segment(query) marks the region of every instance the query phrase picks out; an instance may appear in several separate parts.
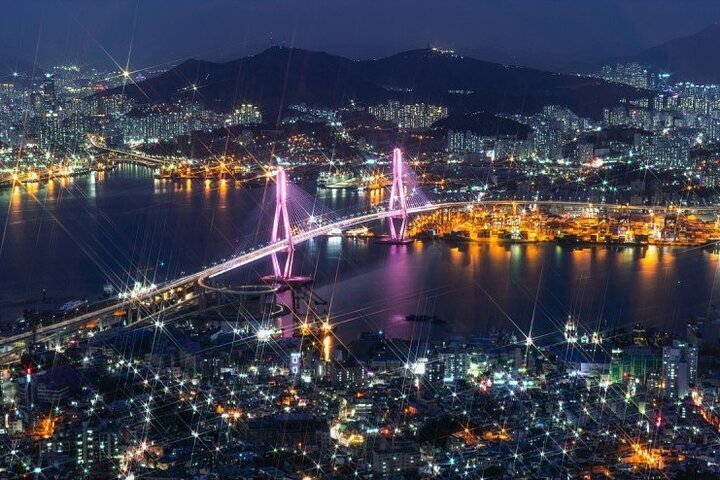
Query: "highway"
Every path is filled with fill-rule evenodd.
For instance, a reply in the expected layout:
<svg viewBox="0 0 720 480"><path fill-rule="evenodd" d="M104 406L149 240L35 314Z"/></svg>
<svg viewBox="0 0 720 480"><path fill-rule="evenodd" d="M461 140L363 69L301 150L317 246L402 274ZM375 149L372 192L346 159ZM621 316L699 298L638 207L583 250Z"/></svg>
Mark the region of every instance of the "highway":
<svg viewBox="0 0 720 480"><path fill-rule="evenodd" d="M133 299L125 299L111 305L58 322L38 328L35 335L38 339L52 335L60 330L76 326L109 315L118 310L126 309L141 301L188 284L197 283L201 286L206 286L206 280L267 257L275 253L283 252L287 247L287 240L282 240L238 256L212 267L177 279L173 281L160 285L155 289ZM334 223L330 223L293 235L293 241L296 245L317 237L325 235L336 229L345 229L362 224L402 214L401 210L381 211L347 218ZM407 214L413 214L422 213L444 208L452 208L463 207L474 202L446 202L407 209ZM13 336L0 338L0 348L8 346L18 342L27 340L32 337L33 331L28 331Z"/></svg>
<svg viewBox="0 0 720 480"><path fill-rule="evenodd" d="M201 271L177 279L159 286L155 289L131 299L125 299L106 307L38 328L36 334L38 339L52 335L58 331L91 321L109 315L118 310L130 308L135 304L166 292L186 285L195 283L208 290L220 290L208 284L208 280L287 249L287 240L282 240L253 250ZM581 202L543 201L521 200L517 201L499 200L490 201L471 201L432 203L406 209L409 215L428 212L446 208L459 208L471 205L490 206L513 205L530 205L578 208L592 207L606 209L645 211L650 210L665 210L667 207L634 206L610 204L592 204ZM317 237L329 234L333 230L343 230L367 223L402 215L402 210L380 211L346 218L336 222L325 224L293 235L293 243L296 245ZM31 338L33 333L29 331L12 336L0 338L0 348ZM697 212L720 212L720 206L717 207L673 207L674 210Z"/></svg>
<svg viewBox="0 0 720 480"><path fill-rule="evenodd" d="M529 199L525 200L518 199L516 200L481 200L473 203L479 206L492 206L529 205L541 207L550 207L554 206L568 208L593 208L603 210L615 210L645 212L651 211L656 212L665 212L700 213L720 212L720 205L708 206L668 205L643 205L621 204L594 203L590 202L555 200L535 200Z"/></svg>
<svg viewBox="0 0 720 480"><path fill-rule="evenodd" d="M128 157L133 157L136 163L153 168L162 167L165 163L165 161L138 153L130 151L126 151L109 148L99 143L96 135L88 134L87 136L88 140L93 147L106 152L118 154L118 155Z"/></svg>

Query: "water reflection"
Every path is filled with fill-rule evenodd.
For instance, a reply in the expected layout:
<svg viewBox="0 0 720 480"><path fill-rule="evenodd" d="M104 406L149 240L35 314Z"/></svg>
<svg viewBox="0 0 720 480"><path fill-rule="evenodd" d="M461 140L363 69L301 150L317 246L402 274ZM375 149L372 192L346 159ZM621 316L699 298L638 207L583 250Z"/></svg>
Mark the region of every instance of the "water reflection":
<svg viewBox="0 0 720 480"><path fill-rule="evenodd" d="M226 179L221 179L217 190L218 196L217 194L218 202L218 208L222 209L227 208L228 192L228 188L230 188ZM235 188L234 184L231 188Z"/></svg>
<svg viewBox="0 0 720 480"><path fill-rule="evenodd" d="M368 329L381 329L398 336L486 332L494 328L516 327L527 331L533 310L537 311L533 335L559 328L569 312L577 315L582 325L631 325L638 321L681 331L688 315L705 316L720 293L717 256L698 249L592 247L579 250L548 244L499 244L420 242L404 246L378 245L369 239L319 238L300 247L296 256L297 273L314 275L318 294L332 301L332 313L338 336L350 338ZM0 255L0 319L12 317L22 307L17 300L35 299L44 287L58 305L63 298L96 297L108 277L121 284L131 284L139 268L151 264L147 275L159 282L193 271L267 239L264 216L273 212L256 213L268 189L248 189L234 182L183 181L178 183L155 181L148 169L122 166L101 176L76 179L70 187L66 179L0 192L0 214L7 233ZM384 194L380 189L362 192L323 190L317 194L330 210L344 211L360 203L365 209L382 201ZM260 262L236 273L241 278L254 280L271 272L269 262ZM408 322L406 315L436 315L448 323Z"/></svg>
<svg viewBox="0 0 720 480"><path fill-rule="evenodd" d="M718 287L705 281L715 271L716 263L712 256L702 250L682 251L654 248L642 249L611 249L600 247L577 250L559 248L548 244L507 246L491 244L450 245L442 243L419 243L407 247L372 246L364 250L347 245L338 281L325 277L327 285L318 287L321 292L333 285L335 314L345 319L337 331L350 337L366 329L384 327L392 334L407 336L416 326L398 319L410 314L437 315L448 322L448 332L475 333L514 325L526 329L533 310L536 292L540 289L536 327L538 333L560 327L569 313L579 316L581 325L630 326L637 321L682 332L686 316L707 314L710 298L718 294ZM324 272L323 261L337 246L324 244L313 256L319 256L319 272ZM682 270L694 270L696 275L683 275ZM699 275L698 268L708 273Z"/></svg>
<svg viewBox="0 0 720 480"><path fill-rule="evenodd" d="M45 196L46 200L51 200L51 201L55 199L56 183L54 180L50 179L45 186Z"/></svg>
<svg viewBox="0 0 720 480"><path fill-rule="evenodd" d="M385 190L381 189L374 189L369 191L369 204L373 207L378 205L382 203L384 199L385 195L384 196Z"/></svg>
<svg viewBox="0 0 720 480"><path fill-rule="evenodd" d="M87 182L86 193L91 205L95 206L96 194L96 175L93 171L87 178Z"/></svg>

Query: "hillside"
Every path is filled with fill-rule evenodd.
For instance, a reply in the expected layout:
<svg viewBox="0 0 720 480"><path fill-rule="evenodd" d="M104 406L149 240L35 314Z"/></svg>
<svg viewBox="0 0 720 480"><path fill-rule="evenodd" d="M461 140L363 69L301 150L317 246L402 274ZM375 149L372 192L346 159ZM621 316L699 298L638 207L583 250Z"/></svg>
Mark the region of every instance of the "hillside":
<svg viewBox="0 0 720 480"><path fill-rule="evenodd" d="M644 65L651 65L673 74L673 80L684 80L702 83L720 83L720 64L717 60L717 53L720 49L720 24L714 24L703 30L692 35L672 40L644 51L630 58Z"/></svg>
<svg viewBox="0 0 720 480"><path fill-rule="evenodd" d="M342 57L299 49L273 47L259 54L224 63L190 60L159 76L123 88L126 94L142 102L155 103L182 97L195 97L207 107L219 111L226 111L243 102L251 102L261 106L267 121L273 122L288 105L303 102L318 106L335 107L345 105L351 100L363 105L381 102L394 98L405 101L447 104L452 114L481 111L534 113L547 104L565 105L579 114L599 118L604 106L617 104L621 98L636 98L646 94L642 91L589 78L545 72L528 68L507 66L426 49L406 52L378 60L354 61ZM102 93L106 95L123 91L119 88Z"/></svg>

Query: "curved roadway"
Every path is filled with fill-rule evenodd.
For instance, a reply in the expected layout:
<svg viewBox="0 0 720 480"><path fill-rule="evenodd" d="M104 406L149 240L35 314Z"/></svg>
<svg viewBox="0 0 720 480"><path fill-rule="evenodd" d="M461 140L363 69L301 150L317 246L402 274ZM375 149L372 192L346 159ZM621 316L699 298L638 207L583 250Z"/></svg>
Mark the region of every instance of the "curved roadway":
<svg viewBox="0 0 720 480"><path fill-rule="evenodd" d="M147 166L151 168L155 167L162 166L166 163L164 160L151 157L138 153L130 151L126 151L110 148L98 143L95 135L89 134L87 136L88 140L93 147L110 153L114 153L123 156L136 158L135 162Z"/></svg>
<svg viewBox="0 0 720 480"><path fill-rule="evenodd" d="M108 315L118 310L129 308L136 302L188 284L197 282L201 287L213 289L205 283L207 279L227 272L269 256L274 253L283 252L287 247L287 240L282 240L233 258L227 261L199 272L182 277L162 285L155 289L133 299L127 299L111 305L58 322L38 328L35 335L39 338L64 329ZM316 237L328 234L331 230L349 228L357 225L403 214L400 210L377 212L344 219L334 223L326 224L293 236L293 244L299 244ZM446 202L407 209L408 214L422 213L439 209L465 206L476 202ZM30 331L8 337L0 338L0 348L33 337L33 332Z"/></svg>
<svg viewBox="0 0 720 480"><path fill-rule="evenodd" d="M129 308L136 302L191 283L197 283L204 289L219 290L207 284L207 280L276 253L284 251L287 247L287 240L282 240L233 258L220 264L190 275L185 276L160 286L156 289L134 299L127 299L111 305L58 322L38 328L35 334L39 337L49 335L59 330L102 317L121 309ZM607 204L593 204L586 202L541 201L523 200L513 201L508 200L444 202L406 209L408 214L424 213L445 208L453 208L464 207L472 204L485 205L519 205L536 204L540 206L593 207L607 209L618 209L642 211L667 208L659 207ZM333 230L344 230L361 224L401 215L401 209L391 211L381 211L349 218L316 227L293 236L293 244L299 244L316 237L328 234ZM30 331L8 337L0 338L0 348L32 337L33 333ZM701 212L720 211L720 206L715 207L678 207L685 211Z"/></svg>

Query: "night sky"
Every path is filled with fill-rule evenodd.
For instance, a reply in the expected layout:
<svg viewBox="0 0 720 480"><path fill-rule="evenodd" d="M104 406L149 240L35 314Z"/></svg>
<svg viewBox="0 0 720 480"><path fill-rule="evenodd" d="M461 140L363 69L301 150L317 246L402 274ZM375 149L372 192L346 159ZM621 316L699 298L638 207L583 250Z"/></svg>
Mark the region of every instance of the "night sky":
<svg viewBox="0 0 720 480"><path fill-rule="evenodd" d="M584 60L631 53L673 38L690 34L720 20L720 2L715 0L277 0L5 0L0 3L0 61L29 60L37 58L40 65L68 61L108 67L112 59L123 66L127 61L132 69L181 60L185 58L228 59L259 51L269 46L271 35L276 44L322 50L358 58L376 57L430 44L453 48L490 60L516 59L518 63L551 63L560 59Z"/></svg>

